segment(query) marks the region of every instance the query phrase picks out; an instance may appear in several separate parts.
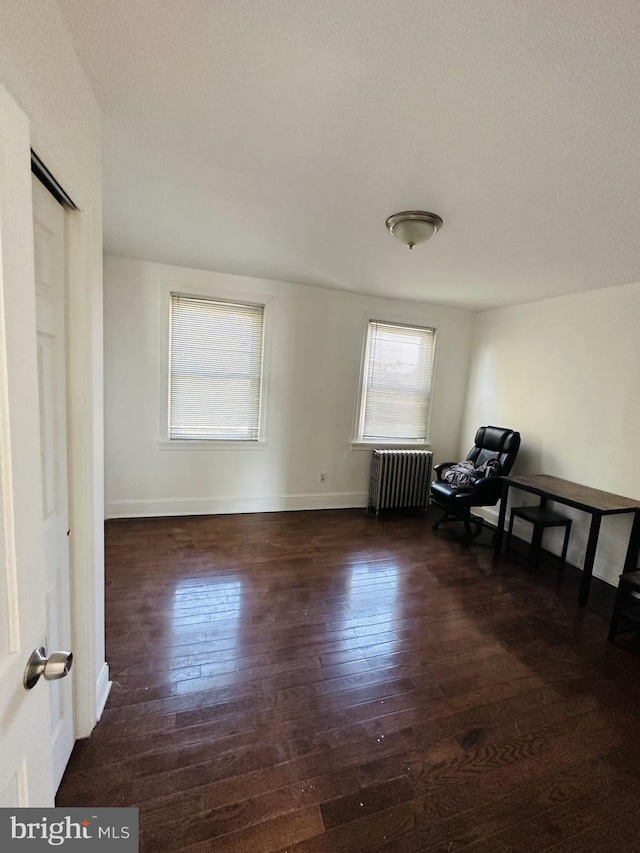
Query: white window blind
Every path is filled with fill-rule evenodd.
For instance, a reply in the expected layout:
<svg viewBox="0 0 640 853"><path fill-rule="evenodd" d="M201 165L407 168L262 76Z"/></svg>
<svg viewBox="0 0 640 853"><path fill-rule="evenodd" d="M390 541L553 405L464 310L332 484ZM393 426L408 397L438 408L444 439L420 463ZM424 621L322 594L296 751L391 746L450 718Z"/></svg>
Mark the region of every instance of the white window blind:
<svg viewBox="0 0 640 853"><path fill-rule="evenodd" d="M264 305L236 304L176 294L171 294L170 352L169 435L171 439L257 440L259 436L262 378Z"/></svg>
<svg viewBox="0 0 640 853"><path fill-rule="evenodd" d="M427 437L428 416L431 393L435 344L435 329L408 326L375 321L369 321L362 390L359 439L375 441L425 441Z"/></svg>

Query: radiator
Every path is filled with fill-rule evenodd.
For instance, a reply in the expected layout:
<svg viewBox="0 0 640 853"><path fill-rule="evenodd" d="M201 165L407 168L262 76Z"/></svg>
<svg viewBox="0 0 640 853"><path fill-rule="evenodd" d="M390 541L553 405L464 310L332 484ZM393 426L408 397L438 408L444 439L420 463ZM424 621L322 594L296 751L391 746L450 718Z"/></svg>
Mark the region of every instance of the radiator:
<svg viewBox="0 0 640 853"><path fill-rule="evenodd" d="M431 478L432 452L424 450L389 450L379 449L373 451L370 479L369 497L367 511L374 509L377 515L381 509L418 507L425 509L428 503Z"/></svg>

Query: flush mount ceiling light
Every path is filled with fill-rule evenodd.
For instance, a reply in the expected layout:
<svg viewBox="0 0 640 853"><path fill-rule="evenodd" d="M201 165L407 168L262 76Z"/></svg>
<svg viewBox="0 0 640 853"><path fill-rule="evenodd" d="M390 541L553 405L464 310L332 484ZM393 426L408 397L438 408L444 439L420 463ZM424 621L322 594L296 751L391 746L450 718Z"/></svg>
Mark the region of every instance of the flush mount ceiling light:
<svg viewBox="0 0 640 853"><path fill-rule="evenodd" d="M386 221L386 226L392 235L411 249L416 245L426 241L435 234L438 229L442 227L443 221L439 216L433 213L421 211L404 211L390 216Z"/></svg>

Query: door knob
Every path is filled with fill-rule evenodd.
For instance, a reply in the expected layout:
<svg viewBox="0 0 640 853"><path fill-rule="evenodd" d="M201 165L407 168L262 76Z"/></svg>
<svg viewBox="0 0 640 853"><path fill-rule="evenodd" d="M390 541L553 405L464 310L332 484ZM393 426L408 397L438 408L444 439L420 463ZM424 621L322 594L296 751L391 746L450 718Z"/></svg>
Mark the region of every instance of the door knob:
<svg viewBox="0 0 640 853"><path fill-rule="evenodd" d="M47 657L45 648L41 647L34 650L29 659L24 674L23 682L25 689L29 690L33 688L42 674L46 680L56 680L65 677L71 668L73 660L73 654L68 651L57 651L52 653Z"/></svg>

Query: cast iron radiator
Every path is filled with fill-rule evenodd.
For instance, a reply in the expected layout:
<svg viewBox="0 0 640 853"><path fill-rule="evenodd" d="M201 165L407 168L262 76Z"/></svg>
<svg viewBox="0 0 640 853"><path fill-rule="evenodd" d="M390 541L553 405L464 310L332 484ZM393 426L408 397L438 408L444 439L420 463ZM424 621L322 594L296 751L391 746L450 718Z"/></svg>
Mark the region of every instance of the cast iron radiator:
<svg viewBox="0 0 640 853"><path fill-rule="evenodd" d="M409 508L416 507L425 509L428 504L432 463L432 452L424 450L390 450L378 449L373 451L367 512L372 509L378 514L381 509L394 508Z"/></svg>

